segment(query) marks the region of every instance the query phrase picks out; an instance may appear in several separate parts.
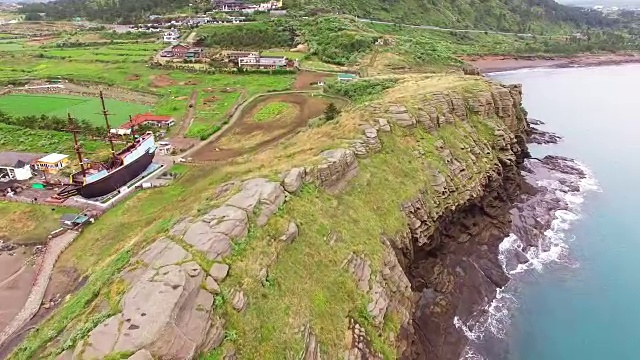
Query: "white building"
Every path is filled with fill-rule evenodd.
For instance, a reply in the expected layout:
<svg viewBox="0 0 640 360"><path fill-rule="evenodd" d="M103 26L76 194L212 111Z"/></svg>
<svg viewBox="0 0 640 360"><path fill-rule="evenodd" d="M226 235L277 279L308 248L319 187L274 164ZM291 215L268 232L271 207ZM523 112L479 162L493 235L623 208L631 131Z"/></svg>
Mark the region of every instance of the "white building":
<svg viewBox="0 0 640 360"><path fill-rule="evenodd" d="M163 41L166 42L178 42L180 37L180 35L178 31L173 29L164 33L163 37Z"/></svg>
<svg viewBox="0 0 640 360"><path fill-rule="evenodd" d="M38 154L14 152L0 152L0 180L26 180L32 177L31 164L44 154Z"/></svg>

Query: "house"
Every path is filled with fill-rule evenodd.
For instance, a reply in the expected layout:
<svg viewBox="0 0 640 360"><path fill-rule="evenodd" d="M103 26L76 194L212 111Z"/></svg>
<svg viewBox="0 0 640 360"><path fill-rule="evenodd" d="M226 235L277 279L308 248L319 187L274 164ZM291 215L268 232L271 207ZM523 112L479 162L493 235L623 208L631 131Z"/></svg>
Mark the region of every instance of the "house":
<svg viewBox="0 0 640 360"><path fill-rule="evenodd" d="M130 122L125 123L119 127L122 129L130 129L133 125L133 127L137 127L141 125L149 125L159 127L165 127L165 128L175 125L175 120L170 116L166 116L154 115L150 113L143 114L138 114L133 117Z"/></svg>
<svg viewBox="0 0 640 360"><path fill-rule="evenodd" d="M231 63L237 64L239 59L242 58L253 56L257 56L261 55L257 52L244 52L232 51L228 51L223 53L225 60Z"/></svg>
<svg viewBox="0 0 640 360"><path fill-rule="evenodd" d="M178 36L172 34L168 34L166 32L163 36L163 41L166 42L177 42L179 38Z"/></svg>
<svg viewBox="0 0 640 360"><path fill-rule="evenodd" d="M184 58L189 50L189 46L181 44L178 44L171 47L171 49L172 57L179 58Z"/></svg>
<svg viewBox="0 0 640 360"><path fill-rule="evenodd" d="M175 29L171 29L163 34L163 41L166 42L177 42L180 37L180 33L176 30Z"/></svg>
<svg viewBox="0 0 640 360"><path fill-rule="evenodd" d="M160 52L160 57L171 57L181 59L188 58L192 59L197 58L201 58L205 51L201 48L195 47L191 47L187 45L181 44L177 44L166 48Z"/></svg>
<svg viewBox="0 0 640 360"><path fill-rule="evenodd" d="M357 79L357 75L352 74L340 73L342 74L338 74L338 81L344 81L344 82L356 80Z"/></svg>
<svg viewBox="0 0 640 360"><path fill-rule="evenodd" d="M204 53L204 49L195 47L191 48L189 48L189 50L185 53L185 57L189 59L197 59L202 58Z"/></svg>
<svg viewBox="0 0 640 360"><path fill-rule="evenodd" d="M83 214L65 214L61 216L60 221L61 226L68 229L73 229L81 227L86 224L94 221L88 217L90 216Z"/></svg>
<svg viewBox="0 0 640 360"><path fill-rule="evenodd" d="M212 3L213 9L216 11L240 11L248 7L248 6L244 1L240 0L213 0Z"/></svg>
<svg viewBox="0 0 640 360"><path fill-rule="evenodd" d="M6 181L9 180L26 180L32 177L31 165L39 158L43 156L43 154L39 154L15 152L0 152L0 180Z"/></svg>
<svg viewBox="0 0 640 360"><path fill-rule="evenodd" d="M163 41L166 42L177 42L179 38L179 36L173 33L169 32L163 34Z"/></svg>
<svg viewBox="0 0 640 360"><path fill-rule="evenodd" d="M169 142L164 141L160 141L157 143L158 147L157 150L160 155L170 155L172 151L173 147L172 146Z"/></svg>
<svg viewBox="0 0 640 360"><path fill-rule="evenodd" d="M287 68L295 66L295 61L289 61L286 57L282 56L264 56L253 54L245 57L238 58L238 66L242 68L257 69L276 69Z"/></svg>
<svg viewBox="0 0 640 360"><path fill-rule="evenodd" d="M70 164L70 160L68 155L60 154L53 153L41 158L37 160L35 164L35 168L41 171L49 173L57 173L62 169Z"/></svg>

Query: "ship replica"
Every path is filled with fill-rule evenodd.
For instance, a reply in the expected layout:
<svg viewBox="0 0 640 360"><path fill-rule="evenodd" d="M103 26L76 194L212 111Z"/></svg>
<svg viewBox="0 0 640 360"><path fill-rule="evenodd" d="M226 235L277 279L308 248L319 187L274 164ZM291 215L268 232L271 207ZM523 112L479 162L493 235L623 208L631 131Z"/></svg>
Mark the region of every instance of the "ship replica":
<svg viewBox="0 0 640 360"><path fill-rule="evenodd" d="M156 147L154 135L151 131L139 136L135 134L133 122L131 125L131 142L123 149L117 152L115 150L109 119L109 114L105 106L103 94L100 91L100 97L103 115L106 123L108 139L111 149L111 155L108 161L102 162L89 162L84 160L77 136L78 131L69 113L68 118L71 130L74 139L75 149L80 165L81 170L69 176L71 183L64 188L58 193L59 197L66 198L77 195L90 199L98 198L108 195L124 186L141 175L150 165L155 155Z"/></svg>

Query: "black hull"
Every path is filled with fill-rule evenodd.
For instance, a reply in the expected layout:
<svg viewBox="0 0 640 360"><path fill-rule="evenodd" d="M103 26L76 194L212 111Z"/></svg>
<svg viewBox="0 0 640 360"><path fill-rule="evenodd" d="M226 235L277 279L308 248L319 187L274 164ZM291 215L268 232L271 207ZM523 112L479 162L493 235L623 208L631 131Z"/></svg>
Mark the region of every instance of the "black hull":
<svg viewBox="0 0 640 360"><path fill-rule="evenodd" d="M87 199L98 198L107 195L119 189L124 186L144 172L152 162L155 155L155 151L152 153L146 153L128 165L121 167L99 180L82 186L80 190L80 195Z"/></svg>

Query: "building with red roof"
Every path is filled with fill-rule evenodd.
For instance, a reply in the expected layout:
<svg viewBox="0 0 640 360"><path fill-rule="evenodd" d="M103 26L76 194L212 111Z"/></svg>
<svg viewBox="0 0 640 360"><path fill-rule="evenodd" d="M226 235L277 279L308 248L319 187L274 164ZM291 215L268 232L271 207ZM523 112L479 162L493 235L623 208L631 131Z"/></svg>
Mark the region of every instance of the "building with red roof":
<svg viewBox="0 0 640 360"><path fill-rule="evenodd" d="M173 117L169 116L154 115L150 113L143 114L138 114L133 117L130 122L123 123L120 127L122 129L130 129L133 125L133 127L137 127L141 125L149 125L166 128L174 125L175 121Z"/></svg>

